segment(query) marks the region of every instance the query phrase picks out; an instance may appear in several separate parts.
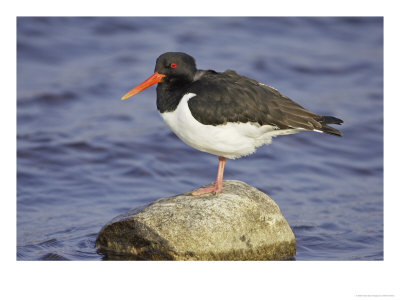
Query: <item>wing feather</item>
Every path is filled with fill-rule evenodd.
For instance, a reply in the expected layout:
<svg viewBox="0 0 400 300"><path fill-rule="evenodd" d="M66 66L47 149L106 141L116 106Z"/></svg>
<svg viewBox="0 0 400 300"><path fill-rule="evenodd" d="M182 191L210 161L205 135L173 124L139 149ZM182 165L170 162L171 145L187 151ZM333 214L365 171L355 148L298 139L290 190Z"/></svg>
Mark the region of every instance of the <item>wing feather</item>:
<svg viewBox="0 0 400 300"><path fill-rule="evenodd" d="M239 75L235 72L230 70L220 73L210 70L201 72L201 76L190 86L188 92L198 95L190 99L188 103L190 111L195 119L204 124L211 125L221 125L230 122L253 122L262 125L276 125L279 129L298 128L309 130L324 130L323 116L318 115L311 112L277 91L273 88L249 78Z"/></svg>

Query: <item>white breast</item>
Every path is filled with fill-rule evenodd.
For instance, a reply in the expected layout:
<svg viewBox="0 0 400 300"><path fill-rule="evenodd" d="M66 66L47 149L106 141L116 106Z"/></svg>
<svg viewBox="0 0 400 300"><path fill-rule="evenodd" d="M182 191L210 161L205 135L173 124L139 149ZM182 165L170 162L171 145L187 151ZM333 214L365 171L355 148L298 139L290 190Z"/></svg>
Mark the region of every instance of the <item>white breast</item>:
<svg viewBox="0 0 400 300"><path fill-rule="evenodd" d="M188 100L197 95L193 93L189 93L184 95L175 111L162 113L161 116L170 129L183 141L194 148L201 151L228 158L233 159L252 153L261 145L270 143L273 136L296 133L299 129L292 129L278 130L275 126L267 125L260 125L257 123L242 123L238 122L232 123L228 123L224 125L205 125L197 121L192 115L188 106Z"/></svg>

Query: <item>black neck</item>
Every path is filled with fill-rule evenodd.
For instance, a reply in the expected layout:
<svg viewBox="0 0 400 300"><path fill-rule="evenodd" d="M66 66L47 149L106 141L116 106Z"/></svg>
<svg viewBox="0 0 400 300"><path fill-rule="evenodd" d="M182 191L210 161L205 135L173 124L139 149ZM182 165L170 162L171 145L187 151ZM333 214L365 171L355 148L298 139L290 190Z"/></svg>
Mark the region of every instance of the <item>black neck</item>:
<svg viewBox="0 0 400 300"><path fill-rule="evenodd" d="M175 80L166 80L158 84L157 89L157 108L161 113L174 111L175 110L184 94L186 94L187 89L190 82L180 79L180 80L176 78Z"/></svg>

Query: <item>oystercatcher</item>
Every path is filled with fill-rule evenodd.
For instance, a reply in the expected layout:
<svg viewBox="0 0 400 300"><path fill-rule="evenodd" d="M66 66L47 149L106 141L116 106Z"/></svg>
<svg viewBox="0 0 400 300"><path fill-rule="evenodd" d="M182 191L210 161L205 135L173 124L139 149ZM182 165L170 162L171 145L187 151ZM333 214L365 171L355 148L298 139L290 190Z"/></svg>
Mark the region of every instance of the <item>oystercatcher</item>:
<svg viewBox="0 0 400 300"><path fill-rule="evenodd" d="M238 74L234 71L217 72L212 70L197 70L194 58L187 54L180 52L167 52L158 57L153 75L124 95L122 101L157 83L157 107L163 119L169 127L182 141L196 149L218 156L219 162L216 182L213 187L197 189L193 194L198 195L221 192L224 167L226 158L235 159L255 152L256 148L270 143L273 137L281 135L293 134L304 130L315 131L338 136L342 136L341 132L327 124L341 124L343 120L330 116L323 116L312 113L268 85Z"/></svg>

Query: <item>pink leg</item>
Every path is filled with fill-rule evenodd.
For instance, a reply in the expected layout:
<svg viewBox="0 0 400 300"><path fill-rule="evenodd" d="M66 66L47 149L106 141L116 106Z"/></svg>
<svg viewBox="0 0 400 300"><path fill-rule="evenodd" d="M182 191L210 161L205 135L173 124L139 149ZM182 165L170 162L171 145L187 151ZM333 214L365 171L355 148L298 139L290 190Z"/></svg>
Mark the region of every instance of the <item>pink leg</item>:
<svg viewBox="0 0 400 300"><path fill-rule="evenodd" d="M193 196L201 195L209 193L213 193L217 194L221 192L222 191L223 177L224 167L226 159L225 157L219 157L218 171L216 181L213 187L203 188L198 189L192 193Z"/></svg>

